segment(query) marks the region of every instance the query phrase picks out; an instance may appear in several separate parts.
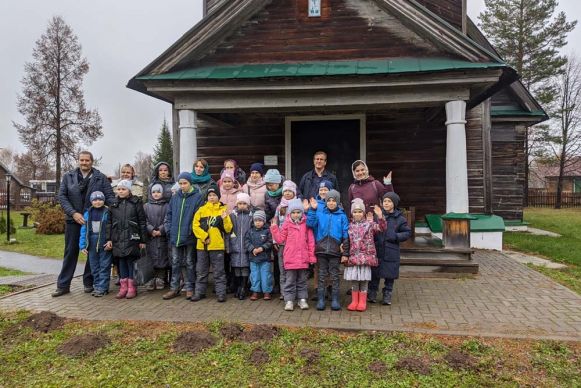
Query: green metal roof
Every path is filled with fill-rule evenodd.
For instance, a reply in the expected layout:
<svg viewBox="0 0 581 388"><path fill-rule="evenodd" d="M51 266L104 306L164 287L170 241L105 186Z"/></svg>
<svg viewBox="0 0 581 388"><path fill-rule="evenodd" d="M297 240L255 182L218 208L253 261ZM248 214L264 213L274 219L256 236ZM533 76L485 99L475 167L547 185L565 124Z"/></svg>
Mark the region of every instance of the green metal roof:
<svg viewBox="0 0 581 388"><path fill-rule="evenodd" d="M470 219L470 228L471 232L492 232L505 231L505 226L503 218L496 215L474 214L468 214L460 218ZM431 231L434 233L442 233L443 226L442 225L442 218L445 216L434 214L427 214L425 218ZM447 217L456 219L458 217ZM448 213L446 216L450 215L452 213Z"/></svg>
<svg viewBox="0 0 581 388"><path fill-rule="evenodd" d="M495 106L491 108L491 116L498 117L512 116L516 116L523 117L521 116L534 117L545 117L546 113L542 110L537 110L529 111L522 109L517 108L513 106Z"/></svg>
<svg viewBox="0 0 581 388"><path fill-rule="evenodd" d="M325 61L294 63L253 64L209 66L156 75L148 75L137 77L138 80L214 80L237 79L249 79L279 77L299 77L322 76L357 75L393 74L478 69L499 68L508 67L503 63L488 62L482 63L476 63L467 61L444 58L397 58L393 59L364 60L356 61Z"/></svg>

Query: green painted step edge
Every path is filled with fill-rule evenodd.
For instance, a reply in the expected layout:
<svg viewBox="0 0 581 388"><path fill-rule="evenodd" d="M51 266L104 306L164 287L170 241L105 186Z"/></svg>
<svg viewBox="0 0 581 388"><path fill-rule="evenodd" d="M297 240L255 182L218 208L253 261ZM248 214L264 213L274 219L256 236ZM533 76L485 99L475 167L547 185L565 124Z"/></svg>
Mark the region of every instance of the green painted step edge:
<svg viewBox="0 0 581 388"><path fill-rule="evenodd" d="M477 219L470 220L470 228L471 232L505 232L505 224L503 218L496 215L474 214L469 214ZM443 215L429 214L425 216L428 226L433 233L442 233L442 219Z"/></svg>
<svg viewBox="0 0 581 388"><path fill-rule="evenodd" d="M529 224L531 223L522 221L514 220L504 220L505 226L526 226L531 225Z"/></svg>
<svg viewBox="0 0 581 388"><path fill-rule="evenodd" d="M198 80L209 79L213 80L228 79L247 79L285 77L325 76L411 73L437 71L495 68L509 67L503 63L489 62L479 63L443 58L397 58L395 59L384 59L353 61L324 61L293 63L252 64L209 66L183 70L171 73L148 75L137 77L138 80Z"/></svg>

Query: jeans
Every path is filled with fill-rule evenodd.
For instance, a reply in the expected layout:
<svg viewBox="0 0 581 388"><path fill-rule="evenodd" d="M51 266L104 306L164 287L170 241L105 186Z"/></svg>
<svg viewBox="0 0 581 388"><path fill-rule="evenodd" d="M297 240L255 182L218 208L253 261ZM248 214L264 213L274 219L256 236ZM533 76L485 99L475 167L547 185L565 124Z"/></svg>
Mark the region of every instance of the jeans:
<svg viewBox="0 0 581 388"><path fill-rule="evenodd" d="M251 291L254 292L272 293L273 287L273 278L271 270L271 262L264 262L258 263L250 262L250 271Z"/></svg>
<svg viewBox="0 0 581 388"><path fill-rule="evenodd" d="M283 294L285 302L292 301L294 302L297 298L300 299L307 299L308 297L307 281L308 277L308 269L297 269L293 270L286 270L286 278L284 290L284 294Z"/></svg>
<svg viewBox="0 0 581 388"><path fill-rule="evenodd" d="M376 292L378 291L379 285L381 279L378 277L372 276L372 280L370 281L368 286L369 290L369 291ZM383 291L392 292L393 290L395 279L390 279L386 278L385 280L384 278L384 287Z"/></svg>
<svg viewBox="0 0 581 388"><path fill-rule="evenodd" d="M112 258L111 251L105 251L103 246L105 242L101 240L99 242L99 235L95 233L91 233L89 237L88 254L88 261L90 262L90 266L94 282L93 283L95 290L104 292L109 290L110 275ZM97 246L98 241L100 246Z"/></svg>
<svg viewBox="0 0 581 388"><path fill-rule="evenodd" d="M65 249L62 267L57 282L57 288L62 289L69 289L78 262L79 250L79 244L81 227L82 226L73 221L67 221L65 227ZM90 263L87 259L85 266L83 276L83 283L85 287L93 287L93 277L91 273Z"/></svg>
<svg viewBox="0 0 581 388"><path fill-rule="evenodd" d="M195 264L195 250L193 245L189 245L177 247L173 245L171 247L171 263L172 267L170 287L171 291L178 291L180 288L180 279L183 271L184 284L186 291L194 291L194 286L196 273Z"/></svg>
<svg viewBox="0 0 581 388"><path fill-rule="evenodd" d="M317 261L319 265L318 290L324 290L327 277L330 276L333 291L339 291L340 273L340 258L324 255L317 255Z"/></svg>
<svg viewBox="0 0 581 388"><path fill-rule="evenodd" d="M197 279L196 280L195 291L196 295L206 295L208 280L209 270L210 264L212 267L215 286L215 291L218 296L222 296L226 295L226 276L224 266L224 251L222 250L209 251L203 250L198 250L197 253L198 256L196 266Z"/></svg>
<svg viewBox="0 0 581 388"><path fill-rule="evenodd" d="M119 274L121 279L133 279L134 277L134 262L140 257L132 256L128 256L126 257L122 257L118 258L119 262Z"/></svg>

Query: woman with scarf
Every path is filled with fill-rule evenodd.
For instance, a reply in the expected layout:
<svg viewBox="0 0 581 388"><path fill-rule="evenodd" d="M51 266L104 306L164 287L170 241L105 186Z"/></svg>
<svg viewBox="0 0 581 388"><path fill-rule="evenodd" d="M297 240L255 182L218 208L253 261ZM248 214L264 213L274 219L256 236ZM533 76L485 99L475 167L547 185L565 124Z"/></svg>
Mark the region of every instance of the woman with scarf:
<svg viewBox="0 0 581 388"><path fill-rule="evenodd" d="M209 189L212 188L217 192L219 192L218 186L211 176L209 172L209 166L208 162L204 159L198 159L193 163L192 182L192 186L201 193L202 198L206 198Z"/></svg>
<svg viewBox="0 0 581 388"><path fill-rule="evenodd" d="M348 203L351 204L354 198L359 198L363 200L365 207L365 212L373 212L374 206L382 206L382 199L385 193L394 191L391 181L392 174L391 170L387 175L383 177L383 182L381 182L369 174L368 167L365 162L361 160L357 160L352 165L352 169L354 181L350 186L348 192Z"/></svg>

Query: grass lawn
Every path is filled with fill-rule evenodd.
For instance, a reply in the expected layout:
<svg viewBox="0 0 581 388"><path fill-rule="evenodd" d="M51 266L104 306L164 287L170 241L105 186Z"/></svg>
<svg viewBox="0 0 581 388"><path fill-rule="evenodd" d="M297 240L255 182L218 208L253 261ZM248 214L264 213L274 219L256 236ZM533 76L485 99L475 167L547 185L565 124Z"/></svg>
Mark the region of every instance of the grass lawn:
<svg viewBox="0 0 581 388"><path fill-rule="evenodd" d="M22 275L26 274L26 273L16 270L9 269L1 267L0 268L0 277L13 276L18 275ZM15 289L15 287L8 285L0 285L0 296L13 292Z"/></svg>
<svg viewBox="0 0 581 388"><path fill-rule="evenodd" d="M8 244L6 238L6 234L0 235L0 250L15 252L37 256L56 258L62 259L64 252L64 234L58 235L45 235L37 234L35 229L21 229L17 228L22 224L22 216L17 212L11 212L11 218L14 218L14 225L16 228L16 235L11 235L12 238L16 238L17 243ZM80 259L85 260L81 254Z"/></svg>
<svg viewBox="0 0 581 388"><path fill-rule="evenodd" d="M205 325L192 324L65 321L65 325L45 333L31 327L43 320L26 312L0 314L0 386L182 386L257 387L276 386L321 387L325 386L368 387L412 387L539 386L579 386L581 382L581 343L460 337L397 333L351 333L307 328L274 330L262 327L261 336L254 327L245 327L241 336L239 328L217 322Z"/></svg>
<svg viewBox="0 0 581 388"><path fill-rule="evenodd" d="M558 238L546 236L539 236L528 233L509 232L504 235L505 248L533 254L544 257L556 262L567 264L568 268L557 270L536 267L531 267L537 270L581 294L581 209L566 209L526 208L523 219L533 227L558 233L563 236Z"/></svg>

